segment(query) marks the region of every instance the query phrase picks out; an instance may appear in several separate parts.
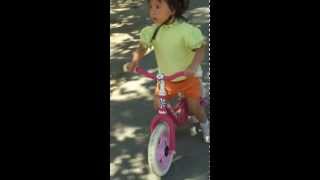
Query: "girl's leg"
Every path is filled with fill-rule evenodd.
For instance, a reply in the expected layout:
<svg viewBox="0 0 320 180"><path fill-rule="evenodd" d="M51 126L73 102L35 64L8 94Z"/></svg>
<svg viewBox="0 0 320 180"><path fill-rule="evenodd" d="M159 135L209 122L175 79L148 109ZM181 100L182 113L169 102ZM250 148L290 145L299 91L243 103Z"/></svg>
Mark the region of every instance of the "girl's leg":
<svg viewBox="0 0 320 180"><path fill-rule="evenodd" d="M154 100L153 105L155 110L157 111L160 107L160 100L159 96L155 95L154 96Z"/></svg>
<svg viewBox="0 0 320 180"><path fill-rule="evenodd" d="M203 134L205 142L209 143L210 141L210 127L209 122L206 116L204 109L200 104L200 99L198 98L189 98L191 97L187 98L188 107L191 114L192 114L200 121L200 125L203 131Z"/></svg>
<svg viewBox="0 0 320 180"><path fill-rule="evenodd" d="M187 96L186 100L187 99L188 108L191 114L195 116L197 120L201 123L205 122L206 116L204 109L200 104L200 99L197 100L193 98L188 98Z"/></svg>

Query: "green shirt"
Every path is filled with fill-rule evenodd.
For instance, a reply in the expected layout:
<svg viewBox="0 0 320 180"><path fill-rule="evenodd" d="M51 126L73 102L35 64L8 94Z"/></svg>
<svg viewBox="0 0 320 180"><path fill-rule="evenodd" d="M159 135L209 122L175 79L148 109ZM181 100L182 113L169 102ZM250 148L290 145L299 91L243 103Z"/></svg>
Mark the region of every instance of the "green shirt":
<svg viewBox="0 0 320 180"><path fill-rule="evenodd" d="M156 60L158 67L160 72L166 75L170 75L175 73L179 71L184 71L192 63L195 53L194 49L200 48L205 42L204 37L199 29L185 22L179 21L177 20L172 23L168 25L164 25L160 28L156 37L151 44L151 39L154 33L157 26L155 25L148 26L142 29L140 36L140 41L142 45L146 48L153 48L155 52ZM197 71L197 76L201 76L202 72L200 65ZM179 78L174 81L179 81L185 78Z"/></svg>

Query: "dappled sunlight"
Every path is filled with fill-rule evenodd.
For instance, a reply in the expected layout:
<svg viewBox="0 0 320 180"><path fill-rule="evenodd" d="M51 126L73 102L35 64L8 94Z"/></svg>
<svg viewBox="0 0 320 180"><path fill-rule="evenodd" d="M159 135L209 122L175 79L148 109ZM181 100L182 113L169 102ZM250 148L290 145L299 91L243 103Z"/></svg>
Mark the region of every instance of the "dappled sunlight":
<svg viewBox="0 0 320 180"><path fill-rule="evenodd" d="M129 59L131 56L131 54L135 48L136 49L138 47L138 43L139 41L137 37L138 36L133 33L112 33L110 37L110 61L118 60L123 59Z"/></svg>
<svg viewBox="0 0 320 180"><path fill-rule="evenodd" d="M110 163L110 177L114 176L118 171L121 175L127 175L125 176L129 179L130 176L133 177L133 178L138 176L141 180L146 179L144 180L156 179L154 180L158 179L160 180L160 178L155 176L154 174L149 171L148 167L145 163L145 155L141 153L137 153L135 156L130 158L130 157L128 154L119 156L114 161ZM124 161L122 160L126 160L130 166L132 168L128 169L120 169L119 166ZM144 174L147 172L149 172L149 174Z"/></svg>
<svg viewBox="0 0 320 180"><path fill-rule="evenodd" d="M128 16L127 16L123 18L120 17L116 19L113 19L114 22L111 24L111 28L117 28L121 27L125 25L132 25L134 20L139 18L138 16L130 15Z"/></svg>
<svg viewBox="0 0 320 180"><path fill-rule="evenodd" d="M122 8L112 8L112 13L110 14L113 14L121 12L130 10L130 8L126 7Z"/></svg>
<svg viewBox="0 0 320 180"><path fill-rule="evenodd" d="M116 77L110 76L110 85L111 89L114 88L119 88L120 86L128 81L141 79L141 76L134 74L132 74L128 75L127 73L127 76L124 75L120 77Z"/></svg>
<svg viewBox="0 0 320 180"><path fill-rule="evenodd" d="M113 180L118 178L117 177L113 177L118 173L126 177L126 179L137 179L137 177L139 177L138 179L144 180L148 180L152 179L155 180L160 180L160 178L156 176L152 173L149 171L148 167L145 163L145 155L141 153L139 153L132 157L128 154L121 155L117 157L114 161L110 163L110 176ZM120 168L124 160L125 162L129 164L131 168L127 169Z"/></svg>
<svg viewBox="0 0 320 180"><path fill-rule="evenodd" d="M120 169L120 165L121 165L123 160L128 159L131 157L129 154L125 154L123 155L117 156L113 162L110 162L110 176L114 176Z"/></svg>
<svg viewBox="0 0 320 180"><path fill-rule="evenodd" d="M113 48L116 44L120 44L125 42L126 41L131 41L135 39L130 35L127 33L113 33L110 37L110 42L112 42L111 44L111 48Z"/></svg>
<svg viewBox="0 0 320 180"><path fill-rule="evenodd" d="M110 97L110 100L117 101L126 101L134 99L142 98L146 98L147 100L151 100L153 99L153 95L149 92L151 91L142 85L151 81L153 81L146 78L139 78L141 79L133 80L132 80L121 85L120 87L113 91Z"/></svg>
<svg viewBox="0 0 320 180"><path fill-rule="evenodd" d="M110 135L111 140L110 149L110 153L114 154L112 159L110 161L110 175L111 179L142 179L140 180L159 179L153 173L149 171L148 166L146 162L146 155L145 151L134 153L133 154L132 149L140 149L144 147L144 145L140 144L141 139L143 139L143 144L146 144L146 140L147 135L142 133L141 132L141 128L131 126L127 126L121 123L114 123ZM130 150L125 148L129 142ZM116 142L116 144L111 142Z"/></svg>
<svg viewBox="0 0 320 180"><path fill-rule="evenodd" d="M110 25L111 34L118 32L120 32L127 31L125 32L136 30L136 26L137 22L141 22L137 24L141 24L142 20L144 19L140 15L144 16L148 14L145 12L145 1L143 0L111 0L110 9L110 20L111 24ZM142 13L136 13L137 11Z"/></svg>
<svg viewBox="0 0 320 180"><path fill-rule="evenodd" d="M208 24L209 22L209 8L207 7L198 7L200 8L195 8L190 10L187 12L186 13L186 14L189 18L190 19L190 23L199 25L200 24Z"/></svg>
<svg viewBox="0 0 320 180"><path fill-rule="evenodd" d="M123 127L121 128L116 128L112 133L111 131L111 136L115 137L118 141L122 142L123 141L127 138L135 138L135 134L134 134L136 130L137 130L142 128L134 127Z"/></svg>
<svg viewBox="0 0 320 180"><path fill-rule="evenodd" d="M145 166L144 161L144 155L141 153L137 153L139 154L136 154L135 158L131 158L129 161L129 162L133 168L129 170L127 170L126 174L130 173L141 174L143 173L143 168L141 167ZM125 173L125 171L121 171L124 173Z"/></svg>
<svg viewBox="0 0 320 180"><path fill-rule="evenodd" d="M111 0L110 4L110 8L113 9L119 9L129 7L129 8L140 6L144 3L145 0Z"/></svg>

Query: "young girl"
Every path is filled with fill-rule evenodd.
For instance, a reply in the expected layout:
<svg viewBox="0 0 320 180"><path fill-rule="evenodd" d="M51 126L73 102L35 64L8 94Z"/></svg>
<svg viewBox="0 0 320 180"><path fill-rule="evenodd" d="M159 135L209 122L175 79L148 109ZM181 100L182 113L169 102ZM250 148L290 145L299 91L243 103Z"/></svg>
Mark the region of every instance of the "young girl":
<svg viewBox="0 0 320 180"><path fill-rule="evenodd" d="M178 92L183 93L186 98L190 112L196 117L202 127L204 140L208 143L210 142L209 123L204 110L200 105L201 88L200 79L202 72L200 64L204 58L205 48L206 45L204 37L199 29L185 22L182 15L188 7L188 0L148 0L149 6L149 15L154 24L143 28L140 35L140 46L133 54L132 60L127 69L132 72L139 62L144 56L149 47L154 49L157 63L160 72L166 75L171 75L179 71L184 71L187 77L181 77L166 83L167 97L168 100L177 95ZM157 110L160 104L159 99L159 85L157 85L154 98L154 105Z"/></svg>

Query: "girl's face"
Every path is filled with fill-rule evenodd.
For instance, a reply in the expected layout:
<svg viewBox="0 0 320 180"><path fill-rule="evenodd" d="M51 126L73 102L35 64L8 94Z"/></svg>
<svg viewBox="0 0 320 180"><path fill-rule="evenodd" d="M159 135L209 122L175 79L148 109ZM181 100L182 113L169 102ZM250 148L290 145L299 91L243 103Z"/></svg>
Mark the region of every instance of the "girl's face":
<svg viewBox="0 0 320 180"><path fill-rule="evenodd" d="M172 15L174 15L174 11L171 11L171 10L168 5L166 1L165 3L165 0L150 0L149 7L149 14L151 19L155 24L159 25L163 23Z"/></svg>

